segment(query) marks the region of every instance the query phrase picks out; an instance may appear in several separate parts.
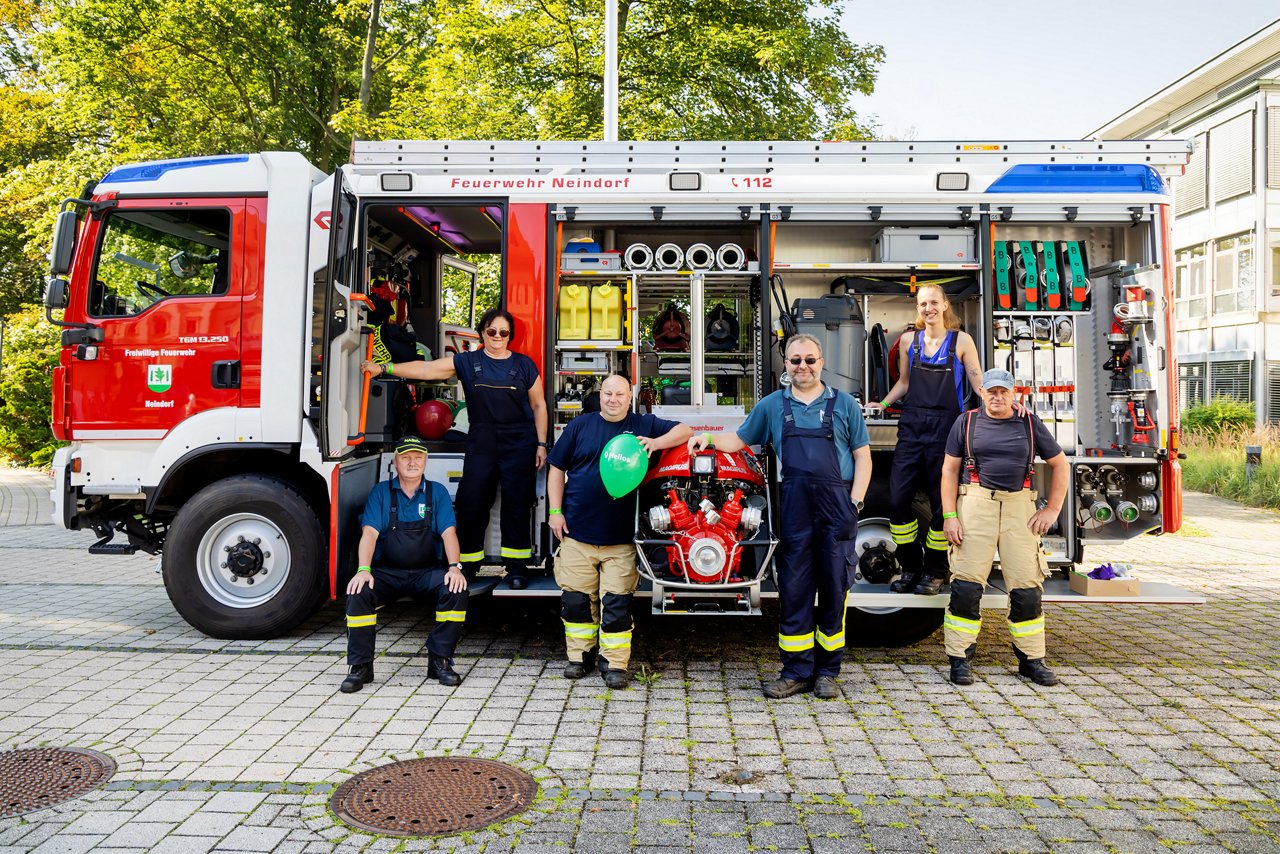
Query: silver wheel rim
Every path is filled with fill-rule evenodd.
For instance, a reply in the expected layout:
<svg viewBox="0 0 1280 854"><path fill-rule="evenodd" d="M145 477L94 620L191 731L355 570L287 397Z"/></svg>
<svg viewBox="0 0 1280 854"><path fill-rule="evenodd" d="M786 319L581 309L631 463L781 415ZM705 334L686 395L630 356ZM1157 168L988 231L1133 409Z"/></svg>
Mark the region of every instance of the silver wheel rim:
<svg viewBox="0 0 1280 854"><path fill-rule="evenodd" d="M219 519L206 531L199 544L196 555L197 576L205 592L220 605L237 609L248 609L260 606L274 598L284 586L291 568L291 554L286 537L275 523L263 516L252 513L237 513ZM251 578L239 578L223 566L229 548L235 548L243 542L255 543L263 554L261 568Z"/></svg>
<svg viewBox="0 0 1280 854"><path fill-rule="evenodd" d="M893 548L893 542L889 527L889 522L887 518L879 517L873 517L863 520L859 520L857 540L857 551L859 560L868 548L879 546L883 541L892 552ZM868 614L883 615L902 611L902 607L878 607L852 606L858 610ZM855 574L854 587L870 584L863 577L860 571Z"/></svg>

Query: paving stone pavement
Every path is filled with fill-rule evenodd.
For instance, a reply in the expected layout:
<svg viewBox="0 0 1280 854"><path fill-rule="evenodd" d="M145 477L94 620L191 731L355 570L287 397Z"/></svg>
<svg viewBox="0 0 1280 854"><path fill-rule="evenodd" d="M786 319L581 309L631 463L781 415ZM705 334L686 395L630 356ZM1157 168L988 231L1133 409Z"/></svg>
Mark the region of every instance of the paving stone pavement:
<svg viewBox="0 0 1280 854"><path fill-rule="evenodd" d="M593 679L563 680L560 628L554 605L482 601L474 606L457 661L467 681L452 691L425 680L426 661L417 654L429 625L407 602L393 608L379 639L378 682L355 695L338 694L344 646L341 611L331 603L286 638L259 642L218 641L193 632L171 609L152 557L93 558L84 551L92 535L57 530L40 504L39 474L0 472L0 495L27 489L27 498L0 498L0 670L0 750L45 745L90 748L112 756L119 768L110 782L79 800L0 822L0 852L267 852L445 850L462 852L769 851L1280 851L1280 517L1205 496L1187 495L1188 531L1089 553L1090 560L1133 560L1147 576L1208 593L1205 606L1048 605L1050 659L1064 684L1043 690L1017 679L1000 616L991 613L976 658L977 685L963 689L948 685L940 635L908 649L850 651L838 701L763 699L758 683L775 672L776 613L761 619L718 617L639 619L633 668L640 674L628 691L610 692ZM434 840L365 835L336 821L327 805L334 788L352 774L397 759L446 753L502 760L531 772L542 787L534 809L484 831ZM752 782L725 782L742 769Z"/></svg>

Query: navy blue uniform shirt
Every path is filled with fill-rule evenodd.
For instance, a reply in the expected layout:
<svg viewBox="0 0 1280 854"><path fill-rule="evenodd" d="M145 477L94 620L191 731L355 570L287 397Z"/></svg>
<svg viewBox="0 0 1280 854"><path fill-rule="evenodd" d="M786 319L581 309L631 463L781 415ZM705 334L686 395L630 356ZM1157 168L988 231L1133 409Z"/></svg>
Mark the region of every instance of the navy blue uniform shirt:
<svg viewBox="0 0 1280 854"><path fill-rule="evenodd" d="M606 444L616 436L626 433L653 438L662 436L678 426L677 422L667 421L650 414L629 413L620 422L609 422L599 413L587 413L574 418L556 442L548 459L549 464L567 473L563 509L569 536L580 542L603 546L633 543L635 532L635 491L617 500L606 491L600 474L599 459Z"/></svg>
<svg viewBox="0 0 1280 854"><path fill-rule="evenodd" d="M524 354L514 352L506 359L495 359L487 355L483 349L455 353L453 359L454 369L468 397L468 415L470 423L488 423L493 417L484 404L477 400L473 390L478 386L506 390L513 386L519 390L512 401L519 412L510 423L502 426L533 424L533 412L526 392L539 381L539 375L533 360ZM477 363L482 367L478 374L473 370Z"/></svg>
<svg viewBox="0 0 1280 854"><path fill-rule="evenodd" d="M417 522L425 516L425 490L429 484L432 491L432 501L433 531L440 536L448 529L456 525L455 515L447 489L442 485L424 478L412 497L406 496L399 484L398 478L393 476L390 481L392 489L398 498L397 515L402 522ZM390 495L386 482L380 482L371 491L361 518L361 525L372 527L382 534L388 529L390 522ZM373 561L375 566L381 551L381 540L375 548Z"/></svg>
<svg viewBox="0 0 1280 854"><path fill-rule="evenodd" d="M869 435L859 406L851 396L824 384L824 392L808 405L794 398L790 387L771 393L757 403L736 433L747 445L761 445L770 442L781 466L783 415L782 400L784 396L791 399L792 411L796 426L800 428L817 428L821 426L820 419L831 396L838 395L833 413L836 453L840 463L842 481L851 481L854 473L853 450L869 445Z"/></svg>

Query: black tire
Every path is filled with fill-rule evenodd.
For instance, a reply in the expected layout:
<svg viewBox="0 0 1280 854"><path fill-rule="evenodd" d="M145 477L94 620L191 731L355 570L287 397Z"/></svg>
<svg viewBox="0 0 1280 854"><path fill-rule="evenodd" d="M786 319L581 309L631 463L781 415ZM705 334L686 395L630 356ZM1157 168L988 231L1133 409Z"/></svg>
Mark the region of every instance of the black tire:
<svg viewBox="0 0 1280 854"><path fill-rule="evenodd" d="M243 475L220 480L204 488L184 504L170 526L162 557L162 573L167 593L178 612L191 626L212 637L224 639L269 639L290 631L311 614L320 602L327 583L323 529L314 511L292 484L271 477ZM228 546L236 550L239 573L234 573L223 564Z"/></svg>
<svg viewBox="0 0 1280 854"><path fill-rule="evenodd" d="M867 647L899 647L913 645L933 635L943 624L944 608L902 608L880 611L870 611L851 606L848 610L846 625L846 642L848 646Z"/></svg>

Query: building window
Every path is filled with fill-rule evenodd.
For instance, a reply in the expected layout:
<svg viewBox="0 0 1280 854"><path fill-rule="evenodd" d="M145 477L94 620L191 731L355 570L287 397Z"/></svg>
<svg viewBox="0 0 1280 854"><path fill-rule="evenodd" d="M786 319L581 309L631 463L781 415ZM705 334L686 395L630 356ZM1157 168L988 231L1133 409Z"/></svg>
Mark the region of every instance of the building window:
<svg viewBox="0 0 1280 854"><path fill-rule="evenodd" d="M1179 362L1178 367L1180 409L1185 409L1206 403L1206 365L1202 362L1191 363Z"/></svg>
<svg viewBox="0 0 1280 854"><path fill-rule="evenodd" d="M1267 186L1271 188L1280 188L1280 106L1269 106L1267 110L1267 161L1268 165L1267 180Z"/></svg>
<svg viewBox="0 0 1280 854"><path fill-rule="evenodd" d="M1178 250L1175 256L1175 291L1177 318L1181 320L1193 320L1205 318L1208 314L1206 290L1207 262L1205 246L1202 244Z"/></svg>
<svg viewBox="0 0 1280 854"><path fill-rule="evenodd" d="M1270 295L1274 297L1280 296L1280 231L1269 232L1268 240L1270 253Z"/></svg>
<svg viewBox="0 0 1280 854"><path fill-rule="evenodd" d="M1204 209L1207 205L1207 175L1206 164L1208 157L1208 135L1201 133L1194 138L1193 150L1183 175L1172 178L1175 215L1179 216Z"/></svg>
<svg viewBox="0 0 1280 854"><path fill-rule="evenodd" d="M1252 363L1247 360L1209 362L1209 400L1221 397L1241 402L1252 402Z"/></svg>
<svg viewBox="0 0 1280 854"><path fill-rule="evenodd" d="M1211 149L1210 168L1214 188L1213 197L1215 203L1253 192L1254 153L1253 144L1253 111L1235 117L1210 130Z"/></svg>
<svg viewBox="0 0 1280 854"><path fill-rule="evenodd" d="M1213 310L1215 314L1239 311L1253 311L1255 306L1254 291L1254 257L1252 232L1215 240L1213 296Z"/></svg>
<svg viewBox="0 0 1280 854"><path fill-rule="evenodd" d="M1271 422L1280 422L1280 362L1266 362L1267 397L1266 406L1266 419Z"/></svg>

